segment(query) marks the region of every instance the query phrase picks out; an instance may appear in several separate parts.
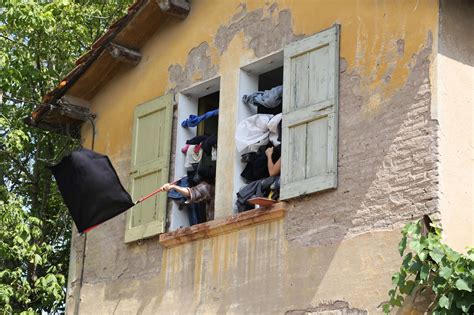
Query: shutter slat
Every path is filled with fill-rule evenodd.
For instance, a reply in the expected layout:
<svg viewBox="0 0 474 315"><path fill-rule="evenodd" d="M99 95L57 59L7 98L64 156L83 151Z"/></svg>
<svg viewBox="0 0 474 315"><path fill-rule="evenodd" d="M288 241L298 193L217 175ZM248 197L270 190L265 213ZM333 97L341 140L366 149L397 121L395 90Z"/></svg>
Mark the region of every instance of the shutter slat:
<svg viewBox="0 0 474 315"><path fill-rule="evenodd" d="M290 129L289 135L290 135L289 139L290 151L292 154L292 158L289 171L292 176L292 180L300 180L305 179L306 152L306 125L301 125Z"/></svg>
<svg viewBox="0 0 474 315"><path fill-rule="evenodd" d="M328 138L327 134L328 130L328 117L326 116L315 120L307 124L307 151L306 178L312 177L325 174L328 172L328 165L327 146Z"/></svg>
<svg viewBox="0 0 474 315"><path fill-rule="evenodd" d="M326 116L334 111L333 103L334 105L334 100L330 100L315 105L304 108L300 110L296 110L285 115L285 119L283 123L282 122L282 127L294 127L301 124L310 122L317 119L321 116Z"/></svg>
<svg viewBox="0 0 474 315"><path fill-rule="evenodd" d="M294 96L293 100L293 104L292 108L293 110L304 107L308 105L309 86L308 79L309 79L308 70L309 65L308 54L303 54L293 59L293 63L292 67L294 70L294 80L292 84L294 93L293 91L292 95Z"/></svg>
<svg viewBox="0 0 474 315"><path fill-rule="evenodd" d="M309 90L309 100L310 104L315 104L327 100L329 95L329 88L328 90L329 83L328 76L330 67L329 60L329 45L320 48L309 53L309 83L311 87Z"/></svg>

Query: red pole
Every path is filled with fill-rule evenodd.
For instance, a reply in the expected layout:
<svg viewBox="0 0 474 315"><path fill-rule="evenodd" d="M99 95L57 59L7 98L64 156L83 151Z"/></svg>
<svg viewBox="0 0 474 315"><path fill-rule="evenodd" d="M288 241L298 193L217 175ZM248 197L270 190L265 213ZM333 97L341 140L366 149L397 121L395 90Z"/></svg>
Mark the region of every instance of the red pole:
<svg viewBox="0 0 474 315"><path fill-rule="evenodd" d="M160 187L149 194L141 198L137 201L136 200L135 204L138 204L142 202L156 194L162 191L162 190ZM183 177L182 177L170 183L171 184L175 184L180 181Z"/></svg>
<svg viewBox="0 0 474 315"><path fill-rule="evenodd" d="M157 189L151 193L141 198L137 201L136 200L135 205L142 202L147 199L158 193L162 191L163 190L159 188ZM82 233L86 233L88 232L99 225L99 224L92 226L84 230ZM183 177L170 183L171 184L175 184L180 181Z"/></svg>

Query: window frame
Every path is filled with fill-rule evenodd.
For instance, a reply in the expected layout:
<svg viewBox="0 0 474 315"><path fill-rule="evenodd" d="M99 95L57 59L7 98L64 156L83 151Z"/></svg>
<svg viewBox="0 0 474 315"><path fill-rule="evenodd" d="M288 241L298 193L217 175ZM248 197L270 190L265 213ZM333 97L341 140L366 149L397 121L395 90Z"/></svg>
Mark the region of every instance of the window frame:
<svg viewBox="0 0 474 315"><path fill-rule="evenodd" d="M175 149L174 179L178 179L186 175L184 168L185 157L181 150L187 140L195 136L197 132L197 127L193 128L181 128L181 122L189 117L190 114L197 115L198 113L198 98L220 91L220 76L216 76L209 79L199 82L180 90L176 93L177 103L177 127L174 135L175 139ZM178 205L173 201L169 211L169 225L166 232L171 232L181 228L189 226L189 220L186 211L180 210ZM221 103L221 94L219 97L219 103ZM216 177L216 185L218 180Z"/></svg>
<svg viewBox="0 0 474 315"><path fill-rule="evenodd" d="M237 105L236 122L236 126L243 120L253 115L257 114L257 108L243 103L242 98L245 95L258 91L259 79L260 75L284 66L284 57L283 48L274 52L241 65L239 69L239 81ZM244 179L240 175L245 168L245 164L241 162L241 153L234 147L235 155L233 193L233 213L238 213L235 203L237 199L236 194L245 183Z"/></svg>

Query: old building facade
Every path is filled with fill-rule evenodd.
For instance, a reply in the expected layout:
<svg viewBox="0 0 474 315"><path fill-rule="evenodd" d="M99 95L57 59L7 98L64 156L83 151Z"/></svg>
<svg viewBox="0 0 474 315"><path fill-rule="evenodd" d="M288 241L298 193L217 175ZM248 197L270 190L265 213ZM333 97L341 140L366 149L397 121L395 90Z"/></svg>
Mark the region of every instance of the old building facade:
<svg viewBox="0 0 474 315"><path fill-rule="evenodd" d="M199 98L217 92L219 109L215 203L215 220L189 228L183 213L162 195L149 204L106 222L83 236L74 233L67 301L69 314L221 314L297 314L306 311L318 314L378 314L391 286L391 275L399 266L398 242L402 225L427 213L444 225L447 242L460 251L473 243L472 123L473 54L472 31L468 31L474 6L468 1L236 1L148 1L137 1L118 27L111 29L78 66L82 71L71 74L49 97L63 97L95 113L95 151L109 155L123 184L131 189L134 198L182 174L183 155L179 152L184 140L192 134L180 126L181 119L196 112ZM240 121L251 114L241 102L242 95L256 90L263 75L281 69L284 88L283 121L283 177L288 176L282 185L284 201L267 210L256 210L235 214L235 194L242 184L239 174L241 167L235 145L235 130ZM112 43L140 52L138 62L116 58L110 52ZM91 146L93 127L84 122L81 133L85 148ZM142 168L140 161L159 161L150 168ZM300 165L312 174L298 178ZM300 150L311 158L301 160ZM313 147L323 150L308 154Z"/></svg>

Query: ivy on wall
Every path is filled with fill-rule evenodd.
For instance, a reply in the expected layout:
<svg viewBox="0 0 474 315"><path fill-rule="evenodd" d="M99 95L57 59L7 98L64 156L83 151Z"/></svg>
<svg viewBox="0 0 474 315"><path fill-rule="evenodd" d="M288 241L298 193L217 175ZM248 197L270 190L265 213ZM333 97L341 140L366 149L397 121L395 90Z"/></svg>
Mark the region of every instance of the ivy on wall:
<svg viewBox="0 0 474 315"><path fill-rule="evenodd" d="M474 294L473 290L474 280L474 248L469 249L466 255L457 252L442 242L441 228L432 224L430 219L426 215L422 220L407 224L402 231L402 238L399 244L399 252L403 258L400 270L392 276L393 287L389 292L389 301L383 305L383 309L386 314L390 313L394 307L401 307L407 297L415 297L419 295L430 295L434 298L426 311L430 314L474 314Z"/></svg>

